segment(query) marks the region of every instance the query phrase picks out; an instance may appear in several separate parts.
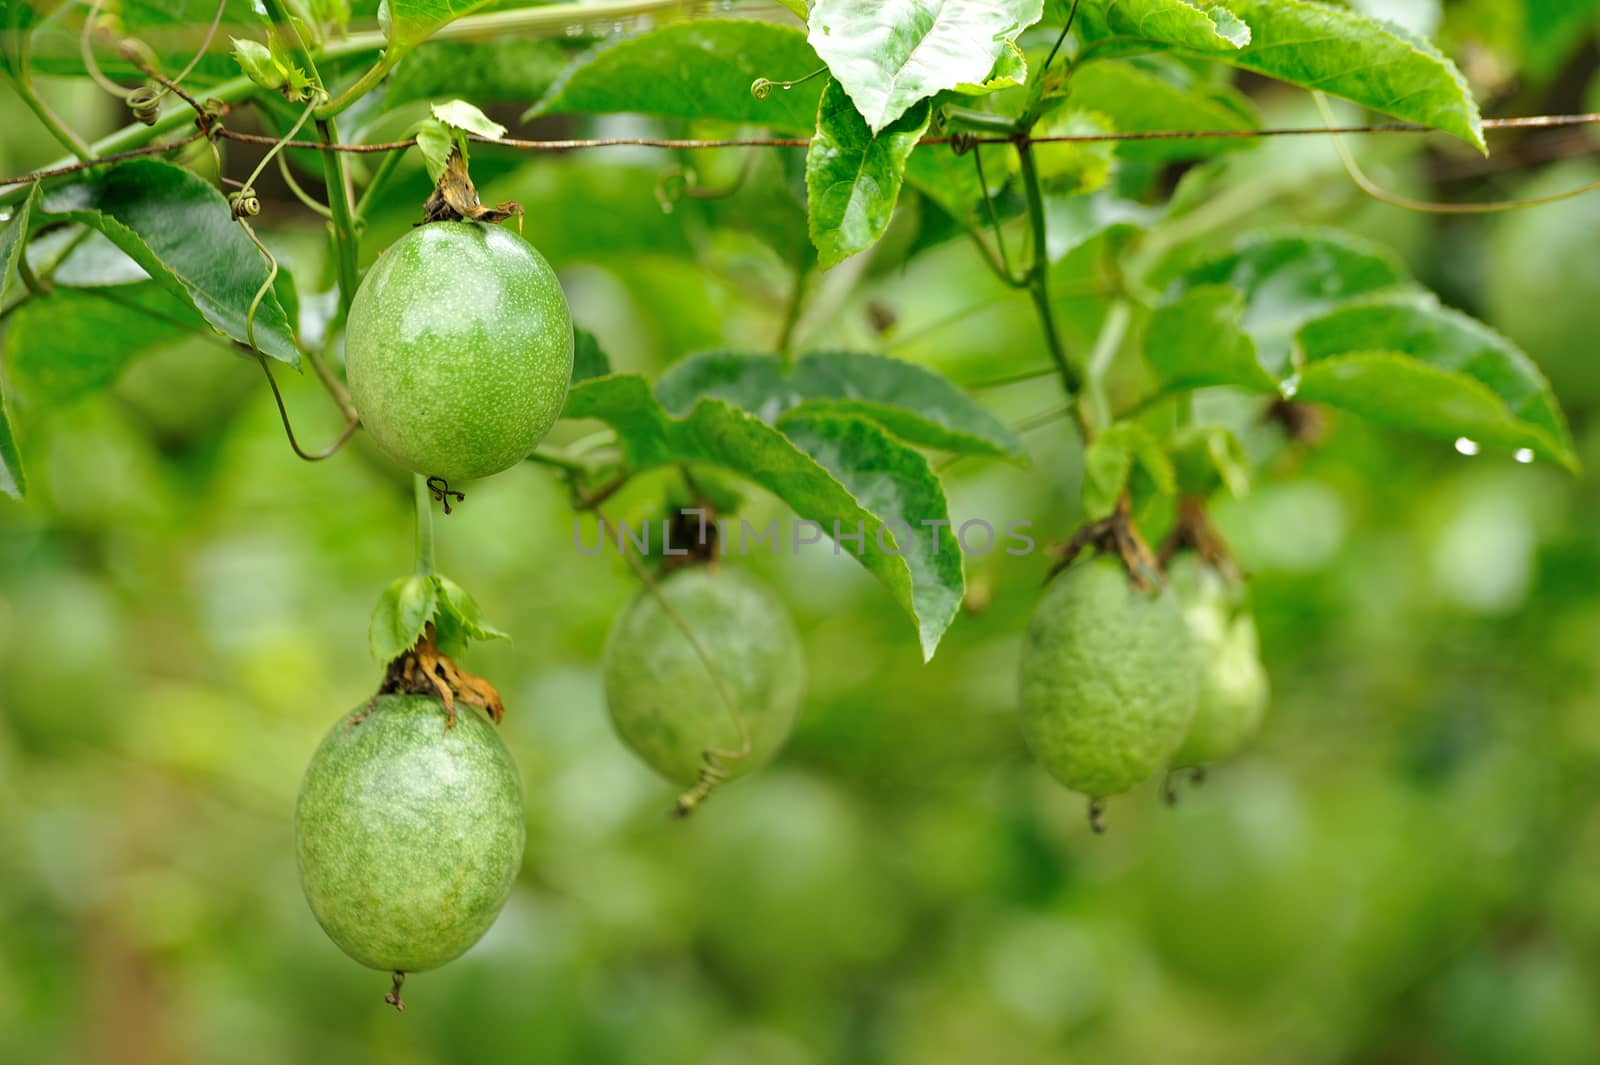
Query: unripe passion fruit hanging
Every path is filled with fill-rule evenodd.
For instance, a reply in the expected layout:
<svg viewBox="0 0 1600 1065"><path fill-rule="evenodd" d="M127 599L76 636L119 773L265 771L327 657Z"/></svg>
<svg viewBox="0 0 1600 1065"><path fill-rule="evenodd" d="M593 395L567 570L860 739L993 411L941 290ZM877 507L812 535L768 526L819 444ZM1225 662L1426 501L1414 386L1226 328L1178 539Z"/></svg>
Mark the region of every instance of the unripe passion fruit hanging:
<svg viewBox="0 0 1600 1065"><path fill-rule="evenodd" d="M422 475L456 481L496 474L527 457L561 413L571 374L574 341L568 306L556 276L539 252L516 234L499 226L462 222L437 222L415 228L383 253L362 282L350 309L345 362L353 398L365 428L378 446L398 462Z"/></svg>
<svg viewBox="0 0 1600 1065"><path fill-rule="evenodd" d="M1193 645L1176 598L1170 591L1144 592L1133 589L1124 565L1108 556L1070 567L1049 585L1030 622L1020 662L1020 696L1024 733L1030 748L1049 772L1068 787L1098 799L1131 789L1164 765L1182 739L1196 706Z"/></svg>
<svg viewBox="0 0 1600 1065"><path fill-rule="evenodd" d="M332 940L354 960L374 969L404 973L433 969L460 955L486 933L506 901L521 864L525 834L520 783L514 762L494 727L476 711L459 706L455 725L449 729L441 702L429 696L386 695L342 718L325 737L305 772L295 814L295 841L302 885L314 915Z"/></svg>
<svg viewBox="0 0 1600 1065"><path fill-rule="evenodd" d="M1179 556L1170 567L1170 583L1182 603L1184 615L1199 652L1197 708L1186 735L1171 763L1174 768L1196 767L1228 757L1238 751L1258 730L1269 703L1270 684L1259 654L1259 642L1255 622L1239 596L1213 568L1188 554Z"/></svg>
<svg viewBox="0 0 1600 1065"><path fill-rule="evenodd" d="M624 609L609 634L603 661L604 685L611 718L619 737L645 762L675 784L690 785L699 777L707 750L736 751L740 746L740 733L719 687L680 628L653 592L644 590ZM710 660L749 732L750 750L748 757L722 760L729 777L741 775L768 760L787 739L804 690L804 664L797 635L782 603L755 578L726 566L695 566L678 570L659 582L659 589Z"/></svg>

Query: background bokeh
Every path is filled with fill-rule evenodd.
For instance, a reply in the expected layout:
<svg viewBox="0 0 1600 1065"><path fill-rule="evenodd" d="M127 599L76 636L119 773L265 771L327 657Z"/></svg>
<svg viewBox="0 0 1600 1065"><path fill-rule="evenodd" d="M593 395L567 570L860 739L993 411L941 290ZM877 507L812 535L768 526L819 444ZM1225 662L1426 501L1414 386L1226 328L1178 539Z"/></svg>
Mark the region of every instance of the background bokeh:
<svg viewBox="0 0 1600 1065"><path fill-rule="evenodd" d="M1600 1060L1600 500L1591 481L1337 418L1316 448L1287 446L1263 426L1251 444L1264 461L1249 496L1221 503L1217 516L1248 572L1276 697L1261 741L1168 809L1155 783L1110 804L1108 836L1090 836L1081 803L1030 762L1014 719L1014 659L1047 559L969 558L970 608L924 667L908 623L860 569L824 547L748 560L788 601L804 637L812 681L795 738L772 766L719 794L685 824L666 819L673 792L628 755L608 730L597 666L608 623L636 586L617 557L579 558L565 491L546 469L521 467L472 488L467 506L439 523L440 563L515 640L473 648L465 665L498 684L510 710L502 730L524 774L530 846L517 891L490 936L457 963L409 981L403 1018L382 1005L387 978L352 964L321 933L299 895L289 819L301 769L325 729L375 687L365 628L377 592L411 565L409 480L361 441L318 466L293 459L256 368L213 344L193 340L137 359L111 389L60 409L14 396L32 490L27 502L0 501L0 1062L237 1065L286 1061L759 1065L1128 1062L1586 1063ZM528 235L560 269L576 314L622 368L652 372L696 349L770 347L789 285L782 261L722 223L755 205L657 201L658 179L685 160L647 150L513 158L485 150L473 162L487 200L520 199ZM1589 468L1600 468L1598 195L1500 216L1436 219L1373 203L1352 187L1328 144L1296 137L1228 156L1200 213L1202 243L1263 224L1336 224L1387 243L1444 298L1509 332L1547 369ZM917 205L909 202L883 250L823 277L799 329L800 346L885 350L975 382L1045 363L1026 298L997 291L963 242L920 250ZM1491 115L1586 109L1600 5L1532 0L1364 0L1359 5L1433 32L1461 63ZM1581 130L1497 138L1487 161L1435 138L1371 139L1357 146L1372 176L1398 191L1456 200L1542 194L1595 179L1594 136ZM1031 469L962 462L948 471L956 519L1031 520L1042 539L1063 539L1077 523L1078 447L1060 419L1030 433ZM328 305L322 230L278 185L263 183L273 246L294 270L311 330ZM20 173L58 154L13 99L3 99L0 170ZM427 182L411 159L364 241L368 258L411 223ZM338 416L310 379L285 382L302 438L328 439ZM1011 422L1058 405L1048 378L979 393ZM82 129L106 131L120 121L110 100L65 82L46 86ZM1318 122L1302 98L1246 84L1272 121ZM670 477L630 487L617 515L654 514ZM1074 344L1092 336L1100 305L1084 299L1066 310ZM746 508L759 523L784 512L752 489ZM1094 258L1074 254L1061 270L1092 281ZM738 161L696 160L708 185ZM577 129L643 128L613 119Z"/></svg>

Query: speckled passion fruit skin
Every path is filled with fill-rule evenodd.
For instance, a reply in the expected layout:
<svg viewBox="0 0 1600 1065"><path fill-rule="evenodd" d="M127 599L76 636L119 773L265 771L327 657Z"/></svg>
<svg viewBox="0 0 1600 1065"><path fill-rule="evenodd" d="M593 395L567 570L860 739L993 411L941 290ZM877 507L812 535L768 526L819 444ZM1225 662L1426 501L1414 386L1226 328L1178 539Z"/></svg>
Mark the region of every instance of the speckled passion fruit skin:
<svg viewBox="0 0 1600 1065"><path fill-rule="evenodd" d="M1050 583L1029 624L1020 661L1020 701L1025 738L1037 758L1062 784L1096 799L1128 791L1164 766L1184 736L1196 706L1195 649L1176 598L1171 591L1135 592L1121 563L1108 558L1098 558L1067 570Z"/></svg>
<svg viewBox="0 0 1600 1065"><path fill-rule="evenodd" d="M382 695L363 720L355 720L367 707L357 708L334 725L313 756L303 779L295 815L295 842L302 887L318 923L344 952L365 966L384 971L416 972L438 967L463 953L487 931L504 905L521 865L526 833L517 767L492 724L475 710L458 705L455 726L447 730L445 710L434 697Z"/></svg>
<svg viewBox="0 0 1600 1065"><path fill-rule="evenodd" d="M651 767L671 781L686 786L697 780L706 748L739 749L739 734L718 688L691 645L655 596L645 589L623 610L610 631L603 657L604 688L612 723L621 740ZM661 592L688 626L721 675L747 726L752 747L749 757L722 761L731 778L743 775L771 758L790 734L804 690L804 661L798 637L782 603L754 577L724 565L682 568L659 583Z"/></svg>
<svg viewBox="0 0 1600 1065"><path fill-rule="evenodd" d="M538 251L510 229L477 223L441 222L418 226L387 249L370 269L352 302L346 336L346 371L356 407L372 440L397 462L418 473L458 481L491 475L518 463L532 451L561 413L571 376L574 341L569 309L556 275Z"/></svg>
<svg viewBox="0 0 1600 1065"><path fill-rule="evenodd" d="M1258 731L1270 701L1270 681L1260 658L1257 626L1242 598L1216 571L1188 554L1176 559L1169 570L1169 582L1183 606L1183 612L1199 653L1197 708L1186 735L1171 762L1175 768L1201 766L1236 754Z"/></svg>

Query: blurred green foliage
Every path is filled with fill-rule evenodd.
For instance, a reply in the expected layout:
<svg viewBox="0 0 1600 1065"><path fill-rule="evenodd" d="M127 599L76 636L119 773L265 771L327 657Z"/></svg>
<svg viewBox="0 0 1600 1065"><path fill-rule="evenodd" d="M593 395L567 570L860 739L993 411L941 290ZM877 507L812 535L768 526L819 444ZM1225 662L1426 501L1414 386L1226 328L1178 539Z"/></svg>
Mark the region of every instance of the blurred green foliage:
<svg viewBox="0 0 1600 1065"><path fill-rule="evenodd" d="M1218 518L1249 574L1275 697L1261 741L1166 809L1157 782L1110 806L1110 835L1091 837L1081 805L1027 758L1014 717L1016 647L1047 565L1043 558L968 558L969 608L927 667L888 596L825 546L746 560L788 600L807 647L811 686L794 739L773 765L720 793L686 824L667 821L673 791L627 755L606 724L597 664L607 627L635 585L617 558L577 558L565 491L544 469L520 468L471 488L469 504L439 524L441 563L515 640L473 648L465 665L499 685L528 800L529 854L512 902L486 940L454 965L412 980L403 1019L381 1005L387 977L355 967L321 933L299 895L289 821L300 772L325 728L375 687L365 628L374 597L410 561L410 482L361 441L322 465L294 461L254 367L206 343L186 340L139 358L109 391L49 414L19 386L14 414L29 457L30 500L0 502L0 1061L243 1064L291 1061L743 1065L1145 1062L1585 1063L1600 1060L1600 505L1591 482L1338 419L1318 446L1284 448L1267 426L1253 445L1278 457ZM622 151L528 160L483 152L473 166L488 199L523 201L528 235L561 271L578 323L597 334L618 367L653 373L696 349L770 346L787 296L782 262L725 226L726 203L656 200L661 174L692 163L706 181L737 162ZM1419 217L1360 197L1327 144L1295 137L1217 160L1221 192L1200 206L1261 222L1328 222L1383 241L1450 301L1497 324L1542 362L1565 405L1586 467L1600 467L1600 401L1591 323L1600 288L1592 247L1595 198L1490 218ZM970 381L1045 362L1026 299L994 287L964 243L898 258L916 240L917 206L907 205L879 254L828 274L799 330L802 348L884 349ZM1594 5L1476 0L1449 4L1360 2L1441 36L1494 114L1578 109L1595 66ZM1451 199L1544 193L1585 181L1593 144L1585 132L1513 142L1486 164L1437 139L1363 142L1363 164L1390 188ZM966 462L951 470L952 516L1032 520L1043 539L1063 539L1078 520L1079 449L1059 421L1029 434L1032 469ZM300 279L303 325L329 304L320 228L274 188L275 249ZM363 243L368 258L409 227L428 183L408 158ZM308 376L285 384L303 438L331 438L339 419ZM0 138L7 173L47 162L56 152L21 117ZM1012 423L1058 404L1052 381L982 393ZM91 133L115 124L109 102L40 80ZM675 488L660 477L629 488L616 513L644 518ZM1085 346L1099 323L1097 302L1063 300L1068 338ZM1269 121L1312 121L1300 99L1263 91L1253 100ZM758 525L782 511L752 489L745 505ZM1057 269L1092 281L1088 253Z"/></svg>

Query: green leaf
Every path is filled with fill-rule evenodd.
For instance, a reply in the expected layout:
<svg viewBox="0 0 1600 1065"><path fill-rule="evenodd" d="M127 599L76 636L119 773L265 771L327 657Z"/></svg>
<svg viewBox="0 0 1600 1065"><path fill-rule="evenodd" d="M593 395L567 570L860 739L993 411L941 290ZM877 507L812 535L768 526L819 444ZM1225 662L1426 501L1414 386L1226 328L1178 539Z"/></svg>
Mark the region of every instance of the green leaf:
<svg viewBox="0 0 1600 1065"><path fill-rule="evenodd" d="M384 89L383 106L390 109L412 100L430 100L446 94L486 102L520 102L542 99L580 51L571 41L528 39L514 37L485 41L432 41L415 51L395 70Z"/></svg>
<svg viewBox="0 0 1600 1065"><path fill-rule="evenodd" d="M808 15L808 0L777 0L778 3L804 21Z"/></svg>
<svg viewBox="0 0 1600 1065"><path fill-rule="evenodd" d="M1200 286L1225 285L1242 294L1245 305L1240 325L1254 339L1264 369L1279 376L1287 372L1291 338L1300 325L1351 299L1406 284L1404 269L1384 248L1333 229L1256 233L1241 239L1233 250L1188 271L1169 289L1169 300Z"/></svg>
<svg viewBox="0 0 1600 1065"><path fill-rule="evenodd" d="M806 170L810 235L825 269L871 246L887 228L900 191L907 159L928 127L932 111L927 104L920 104L874 135L836 82L830 82L824 93L817 116L816 132L807 155Z"/></svg>
<svg viewBox="0 0 1600 1065"><path fill-rule="evenodd" d="M673 365L656 383L656 396L669 412L680 416L688 412L701 396L722 398L772 424L795 408L857 415L872 420L909 444L965 454L1026 460L1022 439L947 379L921 366L878 355L831 352L806 354L787 367L777 356L714 352L689 357Z"/></svg>
<svg viewBox="0 0 1600 1065"><path fill-rule="evenodd" d="M435 626L435 646L444 656L457 657L464 654L472 640L509 639L508 634L484 620L473 597L448 577L435 574L399 578L388 586L374 609L369 626L369 642L375 659L385 665L414 647L430 622Z"/></svg>
<svg viewBox="0 0 1600 1065"><path fill-rule="evenodd" d="M485 5L489 0L384 0L380 12L380 20L387 38L393 46L403 51L414 47L444 25Z"/></svg>
<svg viewBox="0 0 1600 1065"><path fill-rule="evenodd" d="M29 44L29 37L38 24L45 22L61 6L62 0L3 0L0 4L0 64L14 78L26 78L28 73L22 69L21 59Z"/></svg>
<svg viewBox="0 0 1600 1065"><path fill-rule="evenodd" d="M47 297L31 299L15 311L5 334L5 350L13 382L19 393L45 406L67 405L110 385L127 364L147 352L207 328L189 303L148 282L111 289L54 288Z"/></svg>
<svg viewBox="0 0 1600 1065"><path fill-rule="evenodd" d="M1074 72L1069 83L1071 105L1108 117L1111 128L1121 131L1171 130L1216 131L1250 130L1259 126L1248 98L1225 86L1199 84L1177 65L1160 66L1132 61L1108 60L1089 63ZM1162 161L1184 158L1202 158L1250 144L1243 140L1202 139L1186 140L1123 141L1115 145L1117 154L1134 159Z"/></svg>
<svg viewBox="0 0 1600 1065"><path fill-rule="evenodd" d="M640 36L619 39L577 60L547 96L527 112L524 119L544 114L629 112L763 126L782 132L809 134L814 127L822 85L817 78L786 88L776 86L762 99L751 90L758 78L776 82L800 79L822 66L801 32L791 27L755 21L699 20L676 23Z"/></svg>
<svg viewBox="0 0 1600 1065"><path fill-rule="evenodd" d="M191 303L215 330L241 343L248 343L247 316L252 301L268 275L266 262L233 219L224 196L197 175L178 166L155 160L137 160L48 189L40 204L40 213L50 220L77 221L100 231L151 275L154 281ZM275 291L269 291L257 309L253 329L261 353L297 367L300 355L286 315Z"/></svg>
<svg viewBox="0 0 1600 1065"><path fill-rule="evenodd" d="M1042 17L1042 0L925 0L887 5L850 0L816 0L809 16L809 41L853 102L872 134L886 129L920 101L961 84L977 84L987 79L1010 43Z"/></svg>
<svg viewBox="0 0 1600 1065"><path fill-rule="evenodd" d="M129 285L148 280L149 274L99 232L78 226L61 226L36 235L28 242L27 261L37 271L49 268L52 287L100 287Z"/></svg>
<svg viewBox="0 0 1600 1065"><path fill-rule="evenodd" d="M1464 437L1477 443L1513 450L1525 448L1554 457L1573 470L1576 461L1552 447L1547 437L1510 417L1502 399L1474 379L1462 374L1453 374L1393 352L1364 352L1330 357L1308 366L1299 379L1295 398L1349 410L1378 422L1445 439Z"/></svg>
<svg viewBox="0 0 1600 1065"><path fill-rule="evenodd" d="M197 86L234 77L240 72L234 55L222 45L231 37L246 38L263 30L263 20L250 0L225 0L218 28L207 53L194 54L209 24L217 14L218 0L109 0L100 6L99 22L108 34L95 49L98 65L109 78L129 84L137 83L144 75L109 42L129 38L144 40L157 49L162 65L169 75L195 64L189 76ZM75 77L86 76L79 41L88 5L79 3L63 17L46 19L34 31L30 51L31 66L37 73ZM12 0L11 8L35 8L40 16L46 12L37 0Z"/></svg>
<svg viewBox="0 0 1600 1065"><path fill-rule="evenodd" d="M942 636L960 608L965 588L960 547L950 526L947 502L938 478L923 455L893 440L881 428L863 419L801 409L784 416L778 424L785 435L831 473L885 527L882 539L901 553L910 571L913 606L925 659L931 658ZM930 535L924 522L936 522Z"/></svg>
<svg viewBox="0 0 1600 1065"><path fill-rule="evenodd" d="M450 157L458 145L457 135L441 121L430 117L417 124L415 132L416 145L423 159L426 171L432 181L437 183L445 171Z"/></svg>
<svg viewBox="0 0 1600 1065"><path fill-rule="evenodd" d="M1171 445L1171 456L1176 476L1176 488L1184 495L1207 497L1224 485L1234 497L1243 497L1249 491L1250 463L1242 442L1231 430L1222 427L1190 425L1175 433Z"/></svg>
<svg viewBox="0 0 1600 1065"><path fill-rule="evenodd" d="M453 658L464 654L471 641L510 640L509 634L485 621L474 598L448 577L437 575L431 578L437 591L436 608L431 618L435 626L435 645L441 653Z"/></svg>
<svg viewBox="0 0 1600 1065"><path fill-rule="evenodd" d="M918 601L928 601L932 591L915 591L913 570L899 553L893 534L837 478L780 431L720 398L701 398L685 417L673 417L661 406L642 377L632 374L616 374L579 383L571 388L563 417L600 419L616 431L631 470L683 462L706 462L737 474L780 497L797 515L831 533L836 526L853 536L859 524L864 533L862 548L850 551L917 623L925 655L931 655L935 639L929 620L918 614ZM878 543L880 530L889 549Z"/></svg>
<svg viewBox="0 0 1600 1065"><path fill-rule="evenodd" d="M314 23L319 26L330 27L342 33L348 28L351 13L349 0L309 0L309 13Z"/></svg>
<svg viewBox="0 0 1600 1065"><path fill-rule="evenodd" d="M1131 233L1151 227L1163 217L1165 207L1141 204L1114 194L1109 190L1102 190L1093 194L1066 196L1045 196L1048 259L1055 264L1087 243L1109 233Z"/></svg>
<svg viewBox="0 0 1600 1065"><path fill-rule="evenodd" d="M445 170L453 152L459 151L464 163L468 158L466 134L473 134L493 140L500 140L507 132L505 127L490 119L477 107L459 99L430 106L430 117L420 122L415 129L416 144L423 158L426 170L433 182L438 182Z"/></svg>
<svg viewBox="0 0 1600 1065"><path fill-rule="evenodd" d="M9 283L24 253L28 240L32 213L39 199L39 187L35 185L29 188L26 195L17 205L7 220L0 224L0 302L9 290Z"/></svg>
<svg viewBox="0 0 1600 1065"><path fill-rule="evenodd" d="M504 137L507 131L506 127L490 119L477 107L461 99L453 99L447 102L434 104L429 108L433 117L451 129L497 141Z"/></svg>
<svg viewBox="0 0 1600 1065"><path fill-rule="evenodd" d="M1151 41L1203 54L1231 53L1249 44L1252 38L1252 29L1229 8L1238 6L1193 2L1186 0L1099 0L1097 17L1084 11L1091 37L1124 36Z"/></svg>
<svg viewBox="0 0 1600 1065"><path fill-rule="evenodd" d="M971 96L987 95L1004 89L1024 85L1028 76L1028 68L1025 55L1014 40L1007 40L989 75L980 83L961 83L954 86L954 91Z"/></svg>
<svg viewBox="0 0 1600 1065"><path fill-rule="evenodd" d="M590 379L609 375L612 371L609 358L601 348L595 336L589 331L579 328L574 329L575 342L573 366L570 382L574 384Z"/></svg>
<svg viewBox="0 0 1600 1065"><path fill-rule="evenodd" d="M733 174L719 177L732 194L678 201L673 210L686 206L702 215L711 234L724 229L748 232L772 249L783 263L796 263L812 255L805 201L804 176L804 157L793 151L759 153L744 160ZM696 168L702 182L707 178L706 169Z"/></svg>
<svg viewBox="0 0 1600 1065"><path fill-rule="evenodd" d="M369 626L369 643L375 660L385 665L412 648L422 636L427 623L433 618L439 597L436 581L432 576L414 575L397 579L388 586L380 598L372 614Z"/></svg>
<svg viewBox="0 0 1600 1065"><path fill-rule="evenodd" d="M7 221L0 228L0 300L4 299L12 273L25 249L33 209L38 198L38 186L33 186L18 204ZM0 492L15 498L21 498L26 493L26 480L7 414L4 395L0 391Z"/></svg>
<svg viewBox="0 0 1600 1065"><path fill-rule="evenodd" d="M1150 432L1135 422L1118 422L1098 434L1085 450L1083 480L1081 489L1084 512L1092 518L1104 517L1113 511L1127 485L1136 460L1160 493L1171 495L1177 491L1177 476L1173 463Z"/></svg>
<svg viewBox="0 0 1600 1065"><path fill-rule="evenodd" d="M1567 427L1550 386L1531 359L1506 338L1481 323L1427 297L1376 299L1347 306L1306 324L1297 334L1296 345L1305 362L1295 394L1298 398L1326 402L1425 433L1453 438L1463 435L1480 443L1512 449L1527 447L1576 471L1578 463ZM1397 370L1392 361L1398 357L1417 365Z"/></svg>
<svg viewBox="0 0 1600 1065"><path fill-rule="evenodd" d="M972 154L983 150L983 146L975 146L969 153L957 154L947 145L923 145L916 148L908 158L904 172L905 181L956 221L967 225L972 221L988 193L978 177ZM1006 173L1005 164L995 161L995 171L1002 179ZM999 146L1005 151L1010 152L1009 146Z"/></svg>
<svg viewBox="0 0 1600 1065"><path fill-rule="evenodd" d="M1080 492L1083 512L1092 518L1104 517L1113 511L1126 484L1132 468L1132 454L1115 440L1108 440L1103 436L1097 438L1085 449L1083 459L1083 477Z"/></svg>
<svg viewBox="0 0 1600 1065"><path fill-rule="evenodd" d="M1145 354L1159 381L1159 393L1213 386L1237 386L1257 391L1278 392L1278 381L1260 366L1254 342L1241 326L1246 300L1240 290L1222 285L1200 285L1154 311L1145 332Z"/></svg>
<svg viewBox="0 0 1600 1065"><path fill-rule="evenodd" d="M1227 6L1251 26L1252 39L1246 47L1218 58L1249 71L1343 98L1392 117L1449 132L1486 152L1478 107L1463 76L1453 63L1426 41L1401 28L1344 8L1297 0L1228 0Z"/></svg>

